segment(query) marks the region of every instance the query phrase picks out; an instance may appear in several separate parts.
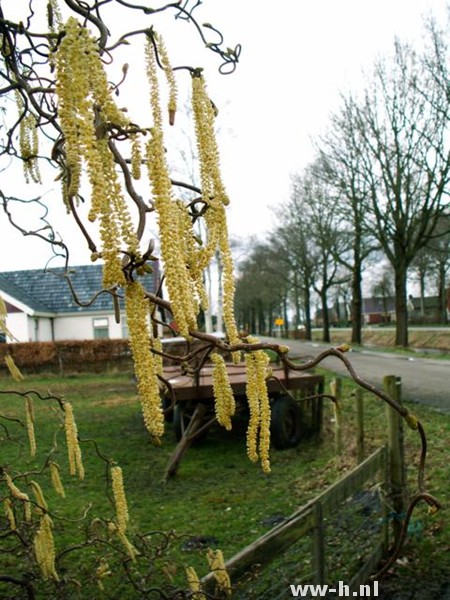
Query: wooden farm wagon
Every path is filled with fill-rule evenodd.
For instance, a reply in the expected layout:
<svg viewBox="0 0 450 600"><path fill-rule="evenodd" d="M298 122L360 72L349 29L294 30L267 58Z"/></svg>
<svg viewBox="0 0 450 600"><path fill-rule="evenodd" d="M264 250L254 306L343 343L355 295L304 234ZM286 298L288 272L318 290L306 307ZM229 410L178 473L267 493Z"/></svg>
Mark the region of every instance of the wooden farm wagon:
<svg viewBox="0 0 450 600"><path fill-rule="evenodd" d="M271 407L271 444L278 449L292 448L298 445L301 439L320 432L322 423L322 396L324 385L323 376L310 372L299 372L274 364L272 368L272 374L267 383ZM167 420L173 420L173 426L178 444L169 462L166 473L167 478L175 474L182 458L192 443L205 435L211 426L216 423L212 377L212 365L207 363L193 375L185 374L179 365L165 366L163 374L171 389L163 388L162 393ZM235 365L229 361L227 368L230 384L236 400L236 414L245 415L248 410L246 394L246 373L244 364Z"/></svg>

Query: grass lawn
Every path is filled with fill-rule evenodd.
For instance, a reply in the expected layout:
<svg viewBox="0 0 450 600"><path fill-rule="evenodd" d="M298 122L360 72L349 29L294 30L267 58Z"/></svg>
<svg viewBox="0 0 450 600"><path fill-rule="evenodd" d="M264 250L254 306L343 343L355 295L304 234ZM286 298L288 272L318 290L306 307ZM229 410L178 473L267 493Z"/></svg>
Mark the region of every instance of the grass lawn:
<svg viewBox="0 0 450 600"><path fill-rule="evenodd" d="M237 421L233 431L211 430L206 439L190 449L181 464L178 474L166 483L162 481L167 460L176 446L170 423L161 447L152 446L143 424L134 383L130 376L105 374L68 377L32 377L14 386L6 379L0 381L2 464L13 477L26 472L29 476L15 479L16 485L32 497L29 481L34 480L41 484L53 520L58 572L61 579L70 581L65 595L51 582L38 585L36 598L112 598L124 600L143 597L161 597L151 588L164 588L170 593L176 587L186 587L184 566L193 565L201 577L209 571L204 552L208 546L221 549L226 559L264 533L281 517L285 517L356 465L353 426L355 413L351 396L344 401L345 450L342 456L335 457L331 406L326 407L322 439L302 442L297 448L271 452L271 475L264 475L259 466L248 462L245 446L245 424ZM444 503L444 509L432 517L421 507L414 518L409 539L399 564L389 578L394 583L401 578L409 581L429 572L431 557L437 575L449 568L450 533L447 526L449 493L448 441L450 434L450 417L415 406L414 411L425 424L429 441L428 479L430 491ZM35 424L38 452L30 459L22 397L3 392L12 388L60 395L73 403L86 475L82 481L68 474L65 435L61 425L61 411L55 401L35 400ZM126 549L116 536L107 533L105 523L115 515L107 467L110 459L123 468L130 518L127 535L141 554L135 565L125 560ZM5 534L8 528L4 516L0 534L0 572L19 578L37 569L30 558L30 543L40 516L34 514L32 524L21 524L22 539ZM378 399L365 396L367 454L384 443L386 426L383 407ZM63 499L51 488L49 472L43 467L49 455L60 467L67 498ZM410 477L414 478L419 444L414 431L405 433ZM106 560L111 572L103 581L104 591L98 587L94 571ZM21 598L19 587L0 583L0 598ZM345 381L344 396L350 396L353 387ZM7 495L6 483L1 483L2 499ZM17 520L21 522L20 507L16 506Z"/></svg>

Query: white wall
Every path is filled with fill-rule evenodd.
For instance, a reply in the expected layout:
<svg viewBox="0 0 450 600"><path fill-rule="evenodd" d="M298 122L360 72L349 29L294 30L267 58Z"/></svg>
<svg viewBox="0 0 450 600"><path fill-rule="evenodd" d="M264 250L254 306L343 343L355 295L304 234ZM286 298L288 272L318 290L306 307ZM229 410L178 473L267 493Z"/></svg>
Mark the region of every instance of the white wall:
<svg viewBox="0 0 450 600"><path fill-rule="evenodd" d="M86 314L75 314L53 317L53 332L52 331L52 318L48 317L36 317L30 316L23 312L17 312L7 314L7 326L15 337L20 342L39 341L52 341L52 334L54 332L54 341L67 340L89 340L94 339L94 319L108 319L109 339L119 339L124 337L123 334L125 318L122 314L121 322L117 325L113 314L101 313L94 312ZM159 331L160 336L163 332Z"/></svg>
<svg viewBox="0 0 450 600"><path fill-rule="evenodd" d="M6 322L7 327L16 340L20 342L26 342L30 341L29 334L28 315L22 312L17 312L13 313L8 313L7 317ZM6 340L10 342L12 340Z"/></svg>
<svg viewBox="0 0 450 600"><path fill-rule="evenodd" d="M34 341L39 342L52 341L52 333L51 318L47 317L38 317L28 316L28 341Z"/></svg>
<svg viewBox="0 0 450 600"><path fill-rule="evenodd" d="M116 324L113 314L97 313L91 313L82 315L59 316L55 318L54 323L55 340L89 340L94 339L94 331L93 320L97 318L108 318L109 338L112 339L122 338L122 323Z"/></svg>

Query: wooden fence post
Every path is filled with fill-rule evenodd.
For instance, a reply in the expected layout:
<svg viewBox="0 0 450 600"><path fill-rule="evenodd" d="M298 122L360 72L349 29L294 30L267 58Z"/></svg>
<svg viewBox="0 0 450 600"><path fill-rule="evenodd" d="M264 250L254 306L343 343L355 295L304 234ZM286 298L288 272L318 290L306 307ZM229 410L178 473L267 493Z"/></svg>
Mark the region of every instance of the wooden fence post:
<svg viewBox="0 0 450 600"><path fill-rule="evenodd" d="M334 379L330 381L330 388L331 394L337 399L333 403L335 423L335 446L337 454L340 455L342 454L342 415L341 411L342 385L342 379L338 378L334 378Z"/></svg>
<svg viewBox="0 0 450 600"><path fill-rule="evenodd" d="M393 531L395 544L399 541L406 504L406 472L404 456L403 421L399 414L391 407L387 405L388 429L388 436L389 456L388 460L389 468L389 482L391 499L394 512L393 519ZM401 378L392 375L383 378L383 387L390 397L395 400L400 404L402 400L401 387Z"/></svg>
<svg viewBox="0 0 450 600"><path fill-rule="evenodd" d="M363 391L360 387L355 390L356 406L356 429L357 437L356 441L357 447L357 461L359 465L364 459L364 408Z"/></svg>

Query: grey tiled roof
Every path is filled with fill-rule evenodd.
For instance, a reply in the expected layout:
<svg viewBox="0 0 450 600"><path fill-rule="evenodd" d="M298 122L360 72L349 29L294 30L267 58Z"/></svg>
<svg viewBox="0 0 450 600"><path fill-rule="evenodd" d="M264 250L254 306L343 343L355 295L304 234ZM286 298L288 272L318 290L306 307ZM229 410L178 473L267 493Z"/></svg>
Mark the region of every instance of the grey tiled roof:
<svg viewBox="0 0 450 600"><path fill-rule="evenodd" d="M113 311L113 305L112 296L108 293L101 293L90 306L81 306L75 302L68 283L64 276L65 268L52 268L47 271L42 269L5 272L0 272L0 290L6 293L37 312L65 313L70 312L97 311ZM77 266L69 268L70 277L74 289L79 301L85 304L89 303L102 288L102 264ZM154 293L158 284L158 276L157 263L154 263L155 272L140 279L145 289Z"/></svg>
<svg viewBox="0 0 450 600"><path fill-rule="evenodd" d="M386 311L391 312L395 311L395 298L393 297L381 298L383 297L372 297L368 298L363 298L363 312L366 314L382 314Z"/></svg>
<svg viewBox="0 0 450 600"><path fill-rule="evenodd" d="M424 304L424 308L429 310L436 309L440 308L440 300L439 296L434 296L430 297L425 297L423 300ZM414 310L421 310L422 304L421 297L417 298L410 296L409 299L412 305Z"/></svg>

